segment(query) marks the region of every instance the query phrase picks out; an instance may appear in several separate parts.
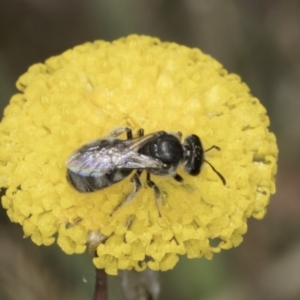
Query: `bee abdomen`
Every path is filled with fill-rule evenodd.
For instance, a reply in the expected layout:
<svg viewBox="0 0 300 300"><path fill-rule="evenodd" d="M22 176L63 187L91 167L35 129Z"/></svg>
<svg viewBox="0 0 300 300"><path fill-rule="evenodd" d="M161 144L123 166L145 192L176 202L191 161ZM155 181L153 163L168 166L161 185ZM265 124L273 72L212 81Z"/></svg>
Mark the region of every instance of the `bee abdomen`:
<svg viewBox="0 0 300 300"><path fill-rule="evenodd" d="M114 171L110 173L108 173L99 177L89 176L83 176L76 173L68 169L67 172L67 179L72 186L78 191L83 193L92 192L105 188L122 180L129 175L132 171L133 170L126 170L122 169Z"/></svg>

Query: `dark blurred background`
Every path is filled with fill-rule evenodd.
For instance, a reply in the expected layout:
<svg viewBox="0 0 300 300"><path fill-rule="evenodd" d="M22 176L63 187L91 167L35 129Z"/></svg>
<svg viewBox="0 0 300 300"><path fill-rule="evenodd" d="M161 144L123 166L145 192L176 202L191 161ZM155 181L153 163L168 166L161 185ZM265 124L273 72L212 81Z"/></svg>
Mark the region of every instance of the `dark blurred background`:
<svg viewBox="0 0 300 300"><path fill-rule="evenodd" d="M187 300L250 300L254 299L291 300L300 299L300 98L300 1L296 0L129 0L88 0L0 0L0 90L1 112L16 91L15 82L33 63L42 62L49 57L81 43L98 39L112 40L133 33L152 35L166 41L172 41L192 47L198 47L218 60L231 72L239 74L268 110L271 121L271 130L277 135L280 152L279 171L277 178L277 194L272 197L268 212L264 220L249 220L249 228L241 247L217 254L211 262L204 259L190 260L182 258L174 270L163 273L161 277L162 289L161 299ZM67 256L56 245L49 247L37 247L28 239L23 239L21 226L9 222L4 211L0 208L0 300L92 299L94 276L91 258L88 254ZM116 278L109 278L111 300L122 299Z"/></svg>

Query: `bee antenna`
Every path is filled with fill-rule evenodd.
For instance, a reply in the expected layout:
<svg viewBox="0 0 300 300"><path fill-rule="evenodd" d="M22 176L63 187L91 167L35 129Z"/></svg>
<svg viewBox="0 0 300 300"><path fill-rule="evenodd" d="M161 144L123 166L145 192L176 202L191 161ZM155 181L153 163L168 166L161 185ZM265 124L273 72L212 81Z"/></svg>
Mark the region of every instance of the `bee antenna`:
<svg viewBox="0 0 300 300"><path fill-rule="evenodd" d="M204 151L207 152L213 149L215 149L219 151L221 150L221 148L215 145L212 146Z"/></svg>
<svg viewBox="0 0 300 300"><path fill-rule="evenodd" d="M225 184L226 186L226 181L224 177L221 173L217 171L211 163L206 160L203 160L208 164L209 164L213 171L218 175L221 180L224 186ZM207 150L217 147L215 146L212 147Z"/></svg>

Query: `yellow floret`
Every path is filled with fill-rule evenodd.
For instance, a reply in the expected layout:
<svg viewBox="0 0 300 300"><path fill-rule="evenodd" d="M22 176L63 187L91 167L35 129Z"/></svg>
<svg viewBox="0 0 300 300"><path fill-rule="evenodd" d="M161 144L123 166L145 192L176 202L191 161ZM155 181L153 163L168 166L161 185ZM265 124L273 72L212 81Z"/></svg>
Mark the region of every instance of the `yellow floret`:
<svg viewBox="0 0 300 300"><path fill-rule="evenodd" d="M176 265L179 255L186 255L190 258L203 257L211 259L213 254L239 245L247 229L247 218L254 217L260 219L265 215L270 196L275 192L275 176L277 169L277 148L275 136L268 130L269 120L265 109L256 98L251 95L248 88L237 75L227 73L219 63L199 50L161 41L151 37L134 35L112 42L98 41L81 45L49 59L43 64L35 64L16 82L20 93L14 95L5 110L3 119L0 125L0 188L7 189L2 204L11 220L23 226L25 236L30 236L37 245L49 245L55 242L68 254L84 252L87 246L98 254L93 261L97 268L104 268L108 274L117 274L118 269L135 269L140 271L148 267L154 270L168 270ZM146 186L144 173L140 176L144 185L132 202L111 213L134 188L129 176L119 183L93 193L78 193L66 180L66 158L82 145L106 136L114 129L122 126L130 126L135 134L142 127L146 134L162 130L173 132L182 132L183 137L194 133L201 138L204 150L216 144L221 150L213 149L205 154L205 158L225 177L227 184L223 185L221 180L208 164L204 162L200 176L190 176L181 169L177 171L185 180L181 184L168 177L154 176L150 177L163 193L163 202L158 209L153 190Z"/></svg>

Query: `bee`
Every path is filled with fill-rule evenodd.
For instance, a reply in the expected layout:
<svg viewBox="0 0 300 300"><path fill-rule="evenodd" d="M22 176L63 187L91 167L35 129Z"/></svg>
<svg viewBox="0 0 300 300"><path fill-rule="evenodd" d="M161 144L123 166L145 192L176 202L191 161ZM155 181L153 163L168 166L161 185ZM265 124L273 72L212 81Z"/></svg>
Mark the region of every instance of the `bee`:
<svg viewBox="0 0 300 300"><path fill-rule="evenodd" d="M160 204L161 192L157 185L151 180L151 174L161 176L172 176L177 182L183 182L183 178L176 172L179 165L183 165L184 171L191 176L198 176L204 162L208 163L212 169L219 177L224 185L226 185L226 180L209 162L204 159L204 153L212 149L220 150L218 146L213 146L204 151L200 138L194 134L187 136L181 144L181 133L169 133L165 131L159 131L145 135L143 128L138 131L138 137L133 138L131 127L120 127L110 133L108 137L94 141L83 146L76 151L68 158L66 163L67 169L67 180L77 191L85 193L92 192L106 188L121 181L135 171L131 179L135 186L132 191L119 206L123 206L131 201L142 187L140 176L143 171L146 170L146 182L149 188L153 188L158 207ZM126 140L118 138L124 131L128 135Z"/></svg>

